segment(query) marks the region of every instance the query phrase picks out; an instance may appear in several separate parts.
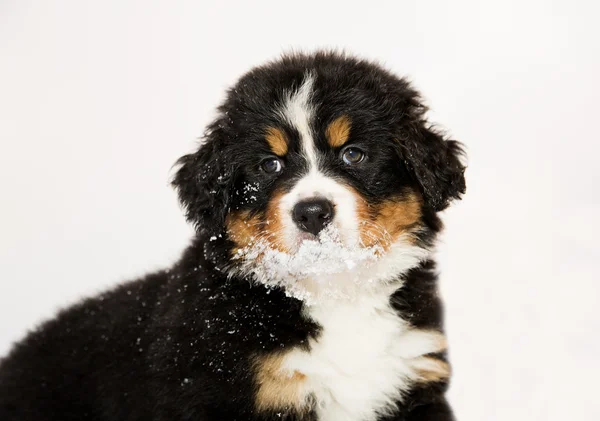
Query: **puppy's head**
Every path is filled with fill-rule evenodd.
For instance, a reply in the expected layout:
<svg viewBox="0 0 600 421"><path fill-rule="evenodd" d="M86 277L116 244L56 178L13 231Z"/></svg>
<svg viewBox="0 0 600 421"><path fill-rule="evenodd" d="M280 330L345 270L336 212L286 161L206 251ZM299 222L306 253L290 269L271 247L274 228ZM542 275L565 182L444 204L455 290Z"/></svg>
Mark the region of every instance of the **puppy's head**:
<svg viewBox="0 0 600 421"><path fill-rule="evenodd" d="M262 283L283 285L289 290L311 295L323 290L341 292L366 280L371 286L394 278L423 259L441 225L436 214L465 191L460 143L445 138L427 123L419 96L407 83L374 64L335 54L320 53L315 55L292 55L249 72L230 90L216 120L208 128L204 143L197 152L182 157L174 182L189 219L208 240L227 249L231 273L250 273Z"/></svg>

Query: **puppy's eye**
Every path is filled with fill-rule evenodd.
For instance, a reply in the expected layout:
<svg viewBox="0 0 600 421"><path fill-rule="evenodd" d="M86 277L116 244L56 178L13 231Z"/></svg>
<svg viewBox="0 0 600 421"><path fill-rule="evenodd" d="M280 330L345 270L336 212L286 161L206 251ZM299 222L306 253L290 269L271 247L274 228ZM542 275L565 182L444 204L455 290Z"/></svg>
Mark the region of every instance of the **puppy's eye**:
<svg viewBox="0 0 600 421"><path fill-rule="evenodd" d="M281 160L277 158L268 158L262 162L261 167L263 171L269 174L273 174L278 173L283 169L283 165Z"/></svg>
<svg viewBox="0 0 600 421"><path fill-rule="evenodd" d="M351 147L344 150L342 154L342 159L346 164L350 165L354 165L360 163L365 158L365 154L361 149Z"/></svg>

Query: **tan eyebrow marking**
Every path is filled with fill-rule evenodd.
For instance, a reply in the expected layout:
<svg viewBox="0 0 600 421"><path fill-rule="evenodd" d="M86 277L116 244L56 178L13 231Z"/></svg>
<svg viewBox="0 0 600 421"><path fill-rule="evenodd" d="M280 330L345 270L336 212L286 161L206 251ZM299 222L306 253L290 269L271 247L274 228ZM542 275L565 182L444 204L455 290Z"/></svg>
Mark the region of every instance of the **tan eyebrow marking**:
<svg viewBox="0 0 600 421"><path fill-rule="evenodd" d="M284 156L288 151L288 147L285 134L279 129L274 127L268 127L266 131L265 137L270 146L271 150L278 156Z"/></svg>
<svg viewBox="0 0 600 421"><path fill-rule="evenodd" d="M348 140L350 132L351 126L351 122L350 118L346 115L342 115L329 124L326 130L326 136L329 144L333 147L340 147Z"/></svg>

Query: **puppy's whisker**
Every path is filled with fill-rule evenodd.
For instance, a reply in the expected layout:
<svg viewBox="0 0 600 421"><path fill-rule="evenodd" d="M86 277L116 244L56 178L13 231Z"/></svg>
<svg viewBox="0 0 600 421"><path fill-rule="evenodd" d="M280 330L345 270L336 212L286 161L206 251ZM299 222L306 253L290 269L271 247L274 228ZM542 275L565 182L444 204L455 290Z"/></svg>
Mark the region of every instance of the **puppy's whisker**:
<svg viewBox="0 0 600 421"><path fill-rule="evenodd" d="M389 246L393 241L392 237L386 228L375 222L370 220L363 220L362 223L361 237L366 237L366 239L375 240L375 245ZM361 245L365 246L363 238L361 238Z"/></svg>

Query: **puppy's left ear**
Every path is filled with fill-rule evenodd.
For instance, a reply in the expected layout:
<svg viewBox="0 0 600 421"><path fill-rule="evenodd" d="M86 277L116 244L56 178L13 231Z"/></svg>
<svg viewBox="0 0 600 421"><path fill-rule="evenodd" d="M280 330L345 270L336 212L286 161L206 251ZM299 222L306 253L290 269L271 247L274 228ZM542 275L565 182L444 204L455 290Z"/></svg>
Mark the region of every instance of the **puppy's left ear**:
<svg viewBox="0 0 600 421"><path fill-rule="evenodd" d="M447 139L423 120L411 128L408 135L401 140L401 154L409 171L419 185L425 201L425 205L436 211L440 211L446 208L452 199L460 199L462 194L466 192L466 187L464 175L465 167L461 160L465 156L462 145L458 141Z"/></svg>

